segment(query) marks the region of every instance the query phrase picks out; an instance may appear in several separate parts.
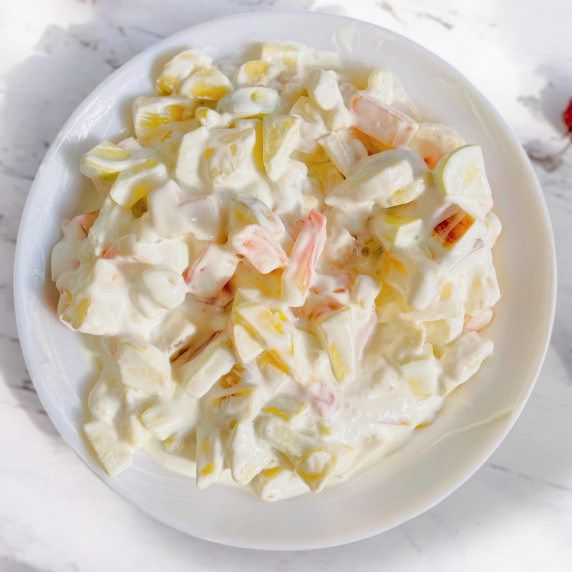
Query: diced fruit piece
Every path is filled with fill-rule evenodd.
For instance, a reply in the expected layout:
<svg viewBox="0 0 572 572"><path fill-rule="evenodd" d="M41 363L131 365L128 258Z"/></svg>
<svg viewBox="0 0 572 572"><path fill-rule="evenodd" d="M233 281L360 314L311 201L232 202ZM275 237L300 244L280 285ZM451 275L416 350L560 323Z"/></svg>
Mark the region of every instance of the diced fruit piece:
<svg viewBox="0 0 572 572"><path fill-rule="evenodd" d="M141 199L145 198L154 189L164 184L168 181L168 173L166 168L163 164L152 161L146 161L121 172L116 179L110 191L110 195L113 201L125 209L130 209Z"/></svg>
<svg viewBox="0 0 572 572"><path fill-rule="evenodd" d="M109 141L105 140L94 147L82 157L80 167L81 173L90 178L113 183L119 172L133 165L137 160L132 157L131 154Z"/></svg>
<svg viewBox="0 0 572 572"><path fill-rule="evenodd" d="M438 377L440 372L440 368L436 359L432 356L422 357L413 359L399 364L399 370L407 384L412 394L419 400L424 400L437 394L438 390Z"/></svg>
<svg viewBox="0 0 572 572"><path fill-rule="evenodd" d="M175 170L175 178L187 187L198 190L199 195L204 194L203 188L203 183L200 175L202 162L205 155L205 147L210 135L210 130L202 126L184 135L180 143Z"/></svg>
<svg viewBox="0 0 572 572"><path fill-rule="evenodd" d="M288 167L288 160L291 154L295 149L298 143L300 134L300 119L296 117L285 115L272 115L263 118L263 160L266 171L271 180L275 181L281 177Z"/></svg>
<svg viewBox="0 0 572 572"><path fill-rule="evenodd" d="M409 144L418 127L418 123L410 117L396 109L386 105L369 93L362 91L357 91L352 100L352 108L355 114L355 126L363 132L387 147L396 147Z"/></svg>
<svg viewBox="0 0 572 572"><path fill-rule="evenodd" d="M355 138L352 134L351 130L347 129L334 133L328 134L320 139L320 143L325 150L331 160L337 168L345 177L349 176L352 169L357 162L368 154L366 149L359 139Z"/></svg>
<svg viewBox="0 0 572 572"><path fill-rule="evenodd" d="M491 189L487 179L482 151L478 145L467 145L456 149L444 156L437 165L433 173L434 178L445 195L447 199L458 204L468 213L481 218L491 209L493 203Z"/></svg>
<svg viewBox="0 0 572 572"><path fill-rule="evenodd" d="M189 229L198 240L215 240L219 234L220 226L220 206L215 196L211 195L207 195L189 201L180 205L179 206L181 213L185 216Z"/></svg>
<svg viewBox="0 0 572 572"><path fill-rule="evenodd" d="M318 139L328 131L325 125L321 110L315 102L309 97L304 95L298 98L290 110L290 115L298 117L302 119L300 130L300 138L299 149L305 153L314 153L318 147Z"/></svg>
<svg viewBox="0 0 572 572"><path fill-rule="evenodd" d="M280 100L278 93L273 89L266 87L244 87L237 89L226 95L218 102L217 109L220 112L227 112L231 113L236 117L253 117L275 113L279 110Z"/></svg>
<svg viewBox="0 0 572 572"><path fill-rule="evenodd" d="M154 233L159 237L171 239L186 234L189 230L188 221L180 209L181 190L173 180L169 179L164 185L150 192L147 197L147 201L151 215L151 219L150 224Z"/></svg>
<svg viewBox="0 0 572 572"><path fill-rule="evenodd" d="M492 354L494 347L493 342L489 339L485 338L476 332L469 332L463 335L450 345L442 356L440 361L443 372L442 381L444 393L448 393L456 387L471 378L480 368L484 360Z"/></svg>
<svg viewBox="0 0 572 572"><path fill-rule="evenodd" d="M445 249L449 250L459 242L471 227L475 221L474 217L469 214L460 208L456 208L453 212L449 214L443 220L436 224L431 233L432 238Z"/></svg>
<svg viewBox="0 0 572 572"><path fill-rule="evenodd" d="M256 142L256 129L252 127L239 127L231 129L213 129L204 152L204 158L205 170L214 186L222 186L228 188L240 188L250 181L255 171L255 165L253 157L253 153Z"/></svg>
<svg viewBox="0 0 572 572"><path fill-rule="evenodd" d="M356 202L374 201L382 207L387 208L407 203L418 197L423 191L425 187L423 176L427 170L424 164L415 153L406 149L393 149L362 158L356 163L346 181L337 186L325 200L326 204L339 207L348 206Z"/></svg>
<svg viewBox="0 0 572 572"><path fill-rule="evenodd" d="M145 290L157 305L165 309L170 310L176 307L184 301L187 291L182 275L168 268L154 267L143 271L140 276L140 281Z"/></svg>
<svg viewBox="0 0 572 572"><path fill-rule="evenodd" d="M309 72L305 82L306 88L309 96L324 112L324 116L325 122L329 129L336 131L350 124L350 116L344 104L343 98L336 78L332 73L319 68L315 68Z"/></svg>
<svg viewBox="0 0 572 572"><path fill-rule="evenodd" d="M212 58L198 49L189 49L178 54L167 62L163 68L156 81L158 92L162 95L168 95L175 92L180 81L184 79L194 71L201 68L208 68L212 62Z"/></svg>
<svg viewBox="0 0 572 572"><path fill-rule="evenodd" d="M219 379L230 371L236 362L236 357L229 343L222 336L217 336L201 349L197 355L193 355L190 349L173 362L173 367L186 392L194 397L199 398L206 394Z"/></svg>
<svg viewBox="0 0 572 572"><path fill-rule="evenodd" d="M159 350L151 345L140 345L127 341L121 341L117 349L115 359L119 369L121 382L126 385L153 395L162 396L170 396L172 392L169 359Z"/></svg>
<svg viewBox="0 0 572 572"><path fill-rule="evenodd" d="M391 70L375 68L370 74L368 78L368 85L367 89L372 92L387 106L392 105L394 98L394 84L393 75Z"/></svg>
<svg viewBox="0 0 572 572"><path fill-rule="evenodd" d="M312 491L317 492L321 491L329 478L334 472L336 464L336 460L330 452L323 450L311 450L302 457L298 464L296 471Z"/></svg>
<svg viewBox="0 0 572 572"><path fill-rule="evenodd" d="M255 197L246 194L242 194L233 199L229 209L229 219L228 226L233 230L249 224L258 224L267 231L270 235L276 239L282 238L285 233L285 228L281 218L274 213L269 207L260 200Z"/></svg>
<svg viewBox="0 0 572 572"><path fill-rule="evenodd" d="M185 281L190 292L201 299L210 299L215 297L228 282L235 272L238 261L235 254L227 247L220 246L214 243L210 243L199 255L190 269L185 272Z"/></svg>
<svg viewBox="0 0 572 572"><path fill-rule="evenodd" d="M434 168L443 156L457 148L464 145L464 141L457 132L450 127L436 123L425 122L420 124L419 127L408 146L419 154L430 169Z"/></svg>
<svg viewBox="0 0 572 572"><path fill-rule="evenodd" d="M201 69L194 72L181 83L178 88L178 93L183 96L193 99L197 99L211 101L218 101L232 89L232 85L229 79L219 70L214 67L209 69Z"/></svg>
<svg viewBox="0 0 572 572"><path fill-rule="evenodd" d="M221 431L218 427L211 427L201 424L197 427L196 440L196 478L197 486L202 489L219 480L221 476L224 466L224 452L225 448Z"/></svg>
<svg viewBox="0 0 572 572"><path fill-rule="evenodd" d="M288 469L276 464L263 470L255 477L251 483L256 493L264 500L270 502L274 502L290 496L296 496L307 492L307 486L297 474Z"/></svg>
<svg viewBox="0 0 572 572"><path fill-rule="evenodd" d="M184 409L181 404L181 399L175 400L159 401L146 409L140 416L143 424L153 436L162 441L167 439L184 426L190 424L189 411Z"/></svg>
<svg viewBox="0 0 572 572"><path fill-rule="evenodd" d="M479 331L487 326L491 321L493 317L493 311L491 308L487 308L475 315L466 315L464 319L464 331Z"/></svg>
<svg viewBox="0 0 572 572"><path fill-rule="evenodd" d="M241 421L236 425L232 431L229 439L230 461L230 467L233 479L239 485L246 485L266 466L273 460L274 456L270 446L259 439L255 432L251 421Z"/></svg>
<svg viewBox="0 0 572 572"><path fill-rule="evenodd" d="M324 314L318 319L317 326L318 333L324 348L328 355L333 372L338 382L348 383L353 381L355 377L356 363L356 351L355 342L356 334L354 320L352 310L348 305L338 310Z"/></svg>
<svg viewBox="0 0 572 572"><path fill-rule="evenodd" d="M231 114L225 113L221 114L215 110L205 106L196 107L195 114L195 118L201 125L211 129L211 128L228 127L233 122L233 118Z"/></svg>
<svg viewBox="0 0 572 572"><path fill-rule="evenodd" d="M297 74L301 52L299 46L285 44L263 43L261 50L261 60L286 68L287 73L293 75Z"/></svg>
<svg viewBox="0 0 572 572"><path fill-rule="evenodd" d="M110 475L115 475L127 468L132 463L132 451L128 445L120 440L118 435L114 427L105 421L98 420L87 423L83 426L84 431L106 472Z"/></svg>
<svg viewBox="0 0 572 572"><path fill-rule="evenodd" d="M177 125L194 119L194 104L187 99L176 97L137 97L132 106L134 128L138 141L143 145L147 145L153 142L160 142L170 138ZM191 123L186 130L191 131Z"/></svg>
<svg viewBox="0 0 572 572"><path fill-rule="evenodd" d="M286 395L279 395L268 402L262 409L263 412L276 416L286 421L290 421L295 418L308 408L308 405L301 399Z"/></svg>
<svg viewBox="0 0 572 572"><path fill-rule="evenodd" d="M394 248L402 248L406 249L419 242L423 237L423 220L420 218L408 218L383 212L379 212L373 222L373 227L376 234L382 242L385 249L390 250Z"/></svg>
<svg viewBox="0 0 572 572"><path fill-rule="evenodd" d="M262 60L252 60L246 62L240 66L236 73L236 83L240 86L265 86L278 76L281 71L281 66Z"/></svg>
<svg viewBox="0 0 572 572"><path fill-rule="evenodd" d="M263 227L253 223L231 233L229 237L229 245L237 254L245 257L260 273L265 274L285 265L288 259L283 249Z"/></svg>
<svg viewBox="0 0 572 572"><path fill-rule="evenodd" d="M326 238L326 217L318 211L311 211L305 221L294 245L282 277L282 297L290 306L298 307L303 305L309 287L313 277L316 265L324 247Z"/></svg>

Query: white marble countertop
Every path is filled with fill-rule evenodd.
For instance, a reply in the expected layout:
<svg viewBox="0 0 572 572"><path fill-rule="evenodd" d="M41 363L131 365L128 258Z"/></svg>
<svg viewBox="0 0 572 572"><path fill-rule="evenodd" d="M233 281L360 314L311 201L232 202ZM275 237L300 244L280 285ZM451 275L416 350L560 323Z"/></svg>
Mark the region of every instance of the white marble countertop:
<svg viewBox="0 0 572 572"><path fill-rule="evenodd" d="M572 569L572 199L572 149L557 155L567 142L560 115L572 94L572 3L568 0L483 0L475 3L464 0L337 1L281 0L20 0L0 3L0 261L0 510L0 572L28 571L175 570L259 571L434 570L568 571ZM20 216L37 167L59 128L79 103L110 72L144 48L171 33L212 18L249 10L312 9L346 14L385 26L412 38L456 66L476 84L501 112L531 156L547 199L555 231L559 266L558 305L553 338L542 373L525 411L510 434L486 465L464 486L432 510L388 533L348 546L311 552L265 553L223 547L187 537L158 524L115 495L86 468L58 436L34 392L21 353L14 318L12 284L13 259Z"/></svg>

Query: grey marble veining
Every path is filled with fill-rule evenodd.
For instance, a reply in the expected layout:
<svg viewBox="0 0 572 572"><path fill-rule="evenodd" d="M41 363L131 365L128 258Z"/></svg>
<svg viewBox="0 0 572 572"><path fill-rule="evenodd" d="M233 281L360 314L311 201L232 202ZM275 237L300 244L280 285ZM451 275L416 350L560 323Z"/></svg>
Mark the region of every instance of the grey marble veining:
<svg viewBox="0 0 572 572"><path fill-rule="evenodd" d="M437 4L422 0L345 2L298 0L164 0L34 0L0 5L0 261L0 540L0 571L155 570L164 565L169 569L274 571L420 570L569 570L572 559L572 290L572 151L560 115L572 93L572 39L569 32L572 8L568 0L550 0L539 7L535 0L471 3L446 0ZM341 13L378 23L414 39L456 65L489 97L518 135L532 161L545 193L555 232L559 270L558 304L553 337L543 370L527 406L514 429L493 456L471 480L433 510L386 534L344 547L312 552L264 553L221 547L182 535L156 523L114 495L86 469L60 439L37 398L21 355L14 315L12 283L14 254L19 221L30 186L44 153L69 115L91 90L128 59L165 36L202 21L241 12L274 9L313 9Z"/></svg>

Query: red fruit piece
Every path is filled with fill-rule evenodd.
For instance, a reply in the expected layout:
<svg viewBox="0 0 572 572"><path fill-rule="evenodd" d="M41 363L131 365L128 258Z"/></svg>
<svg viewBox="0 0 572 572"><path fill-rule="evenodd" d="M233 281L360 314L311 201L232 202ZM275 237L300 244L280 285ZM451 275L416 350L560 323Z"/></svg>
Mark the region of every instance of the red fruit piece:
<svg viewBox="0 0 572 572"><path fill-rule="evenodd" d="M565 110L562 115L563 121L567 128L570 133L572 130L572 98L569 102L568 106Z"/></svg>

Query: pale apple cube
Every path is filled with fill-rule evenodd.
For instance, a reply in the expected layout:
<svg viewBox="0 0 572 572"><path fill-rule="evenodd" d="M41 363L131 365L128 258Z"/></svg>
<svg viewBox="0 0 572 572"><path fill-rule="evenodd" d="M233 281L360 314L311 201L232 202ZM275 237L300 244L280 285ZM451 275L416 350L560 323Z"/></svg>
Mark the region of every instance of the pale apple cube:
<svg viewBox="0 0 572 572"><path fill-rule="evenodd" d="M246 485L271 462L275 460L275 456L270 446L259 438L255 432L251 421L241 421L234 428L231 433L228 444L228 448L230 455L229 463L233 479L239 485Z"/></svg>
<svg viewBox="0 0 572 572"><path fill-rule="evenodd" d="M489 245L491 250L495 243L497 239L500 235L502 230L502 224L498 216L494 212L490 211L484 216L484 222L487 229L487 233Z"/></svg>
<svg viewBox="0 0 572 572"><path fill-rule="evenodd" d="M144 289L158 306L169 311L182 303L186 296L187 292L187 288L184 280L181 274L167 268L154 267L144 270L141 274L139 280Z"/></svg>
<svg viewBox="0 0 572 572"><path fill-rule="evenodd" d="M173 133L182 123L194 120L194 103L184 98L167 96L169 97L137 97L133 103L132 108L134 130L138 141L144 146L154 142L161 142L171 137ZM192 125L187 123L187 132Z"/></svg>
<svg viewBox="0 0 572 572"><path fill-rule="evenodd" d="M169 360L167 356L157 348L149 344L141 345L127 341L120 341L115 358L119 369L121 382L128 386L145 392L152 395L167 397L171 396L173 392Z"/></svg>
<svg viewBox="0 0 572 572"><path fill-rule="evenodd" d="M179 148L175 170L175 179L191 190L196 190L200 196L203 194L203 183L200 175L202 162L204 160L206 144L210 136L210 130L202 126L182 136Z"/></svg>
<svg viewBox="0 0 572 572"><path fill-rule="evenodd" d="M395 147L408 145L418 128L418 123L412 118L398 110L387 105L370 93L359 90L353 97L351 105L354 112L354 125L368 136L388 147Z"/></svg>
<svg viewBox="0 0 572 572"><path fill-rule="evenodd" d="M297 473L313 492L320 492L324 487L328 479L334 474L337 460L329 451L317 449L307 452L300 460L296 469Z"/></svg>
<svg viewBox="0 0 572 572"><path fill-rule="evenodd" d="M189 316L182 312L170 312L161 323L161 327L156 330L153 337L154 345L164 352L172 358L175 353L181 351L194 337L198 329L196 324Z"/></svg>
<svg viewBox="0 0 572 572"><path fill-rule="evenodd" d="M122 397L119 389L112 380L107 379L108 374L104 371L101 376L96 382L89 393L87 402L88 408L93 418L105 421L112 424L114 418L121 408Z"/></svg>
<svg viewBox="0 0 572 572"><path fill-rule="evenodd" d="M375 68L370 74L368 78L368 84L367 89L375 94L376 97L380 99L381 102L387 106L391 106L394 101L394 80L393 73L389 70L385 69Z"/></svg>
<svg viewBox="0 0 572 572"><path fill-rule="evenodd" d="M232 89L232 85L229 79L219 70L215 68L200 69L193 72L185 79L180 82L177 90L179 94L190 99L194 99L212 101L218 101Z"/></svg>
<svg viewBox="0 0 572 572"><path fill-rule="evenodd" d="M189 292L201 299L211 299L216 297L232 277L236 269L238 262L236 255L227 247L221 246L214 243L209 243L206 247L199 255L189 270L185 272L185 279Z"/></svg>
<svg viewBox="0 0 572 572"><path fill-rule="evenodd" d="M441 371L438 361L432 356L424 356L399 364L398 368L410 391L415 398L419 400L425 400L437 394L439 389L438 378Z"/></svg>
<svg viewBox="0 0 572 572"><path fill-rule="evenodd" d="M275 465L264 469L255 477L251 483L256 493L264 500L269 502L273 502L287 498L291 495L296 496L304 493L308 491L308 487L300 477L294 472L279 465Z"/></svg>
<svg viewBox="0 0 572 572"><path fill-rule="evenodd" d="M480 368L485 359L492 355L494 347L493 342L489 339L482 336L476 332L467 332L450 345L442 356L440 362L443 371L441 379L443 391L446 395L458 386L472 377Z"/></svg>
<svg viewBox="0 0 572 572"><path fill-rule="evenodd" d="M111 476L115 475L126 469L131 464L133 454L132 449L124 442L119 437L114 427L105 421L101 420L97 420L84 424L83 428L86 435L107 474Z"/></svg>
<svg viewBox="0 0 572 572"><path fill-rule="evenodd" d="M139 449L145 446L151 438L151 434L135 414L130 414L127 423L126 435L127 443L135 449Z"/></svg>
<svg viewBox="0 0 572 572"><path fill-rule="evenodd" d="M238 323L234 322L231 317L231 327L230 325L231 338L236 353L241 363L245 364L250 362L258 356L264 349L249 332L245 327Z"/></svg>
<svg viewBox="0 0 572 572"><path fill-rule="evenodd" d="M185 219L188 228L198 240L216 240L220 232L221 218L221 208L219 202L215 196L211 195L206 195L186 202L179 205L179 210L181 214Z"/></svg>
<svg viewBox="0 0 572 572"><path fill-rule="evenodd" d="M206 68L211 67L212 59L209 55L198 49L189 49L178 54L168 61L164 66L156 81L156 85L158 92L162 95L168 95L176 91L179 83L197 69Z"/></svg>
<svg viewBox="0 0 572 572"><path fill-rule="evenodd" d="M419 243L424 237L424 226L423 219L419 218L410 218L387 213L380 210L373 220L372 225L377 236L381 241L385 249L390 250L394 248L408 249Z"/></svg>
<svg viewBox="0 0 572 572"><path fill-rule="evenodd" d="M305 153L314 153L318 147L318 139L328 132L321 110L315 102L309 97L304 95L298 98L290 110L290 115L301 118L299 150Z"/></svg>
<svg viewBox="0 0 572 572"><path fill-rule="evenodd" d="M221 432L218 427L210 427L205 424L199 424L197 428L196 437L196 483L199 488L203 489L219 480L222 474L224 467L225 446Z"/></svg>
<svg viewBox="0 0 572 572"><path fill-rule="evenodd" d="M425 186L422 179L427 171L426 167L416 154L406 149L401 148L382 152L360 159L355 165L345 182L337 186L328 196L325 201L330 206L348 206L355 202L363 202L374 201L383 208L387 208L407 203L418 197L423 191ZM416 180L420 180L419 184L412 185Z"/></svg>
<svg viewBox="0 0 572 572"><path fill-rule="evenodd" d="M332 370L338 382L342 383L351 383L355 379L356 363L356 355L355 338L356 334L353 313L349 306L345 306L338 310L324 314L317 320L317 330L323 346L328 355Z"/></svg>
<svg viewBox="0 0 572 572"><path fill-rule="evenodd" d="M299 141L301 120L297 117L286 115L272 115L263 118L263 160L266 171L270 179L274 181L280 178L288 167L288 159L297 146Z"/></svg>
<svg viewBox="0 0 572 572"><path fill-rule="evenodd" d="M286 72L291 75L296 75L298 72L298 68L301 57L301 51L299 47L294 45L271 43L263 43L261 49L261 58L262 60L279 66L285 69Z"/></svg>
<svg viewBox="0 0 572 572"><path fill-rule="evenodd" d="M452 342L460 336L463 331L464 325L464 314L459 315L451 318L445 318L421 322L422 327L426 330L426 340L433 345L441 347Z"/></svg>
<svg viewBox="0 0 572 572"><path fill-rule="evenodd" d="M238 118L254 117L267 115L276 113L280 107L280 98L276 90L266 87L245 87L239 88L229 93L220 99L217 105L217 111L222 113L227 112Z"/></svg>
<svg viewBox="0 0 572 572"><path fill-rule="evenodd" d="M110 196L114 202L125 209L130 209L140 200L147 197L150 192L158 187L163 185L168 181L169 177L165 165L151 161L147 161L142 163L121 172L116 179L110 190Z"/></svg>
<svg viewBox="0 0 572 572"><path fill-rule="evenodd" d="M312 449L316 444L316 440L301 434L291 428L289 424L273 415L266 414L258 417L255 423L255 428L257 435L286 456L291 462L296 463L303 456L305 452Z"/></svg>
<svg viewBox="0 0 572 572"><path fill-rule="evenodd" d="M147 199L151 216L150 226L153 232L159 237L171 239L185 234L190 230L186 216L181 211L180 204L182 191L176 183L170 178L164 185L150 192Z"/></svg>
<svg viewBox="0 0 572 572"><path fill-rule="evenodd" d="M158 401L143 411L140 416L141 421L145 427L153 436L161 441L168 439L173 434L180 429L182 425L188 421L182 417L183 411L177 401Z"/></svg>
<svg viewBox="0 0 572 572"><path fill-rule="evenodd" d="M324 116L325 122L328 128L335 131L350 125L351 121L349 113L344 104L343 97L339 85L333 72L326 71L320 68L315 68L308 73L305 81L305 85L309 96L324 112Z"/></svg>
<svg viewBox="0 0 572 572"><path fill-rule="evenodd" d="M285 228L281 218L274 213L265 203L253 196L244 194L240 194L232 200L227 210L228 218L228 226L233 230L246 225L253 224L258 224L276 239L281 239L285 234Z"/></svg>
<svg viewBox="0 0 572 572"><path fill-rule="evenodd" d="M228 242L231 248L239 255L245 258L262 274L267 274L285 265L288 260L286 254L282 248L262 226L256 224L252 224L241 228L233 232L229 235Z"/></svg>
<svg viewBox="0 0 572 572"><path fill-rule="evenodd" d="M361 141L353 136L350 130L345 129L337 132L326 135L320 139L320 143L325 150L332 162L345 177L349 176L352 169L357 162L368 154L366 149Z"/></svg>
<svg viewBox="0 0 572 572"><path fill-rule="evenodd" d="M236 72L236 83L239 87L252 86L266 86L279 75L282 69L281 65L279 65L262 60L250 60L241 65Z"/></svg>
<svg viewBox="0 0 572 572"><path fill-rule="evenodd" d="M236 362L236 357L229 343L225 340L217 337L202 349L199 354L187 361L187 356L184 354L173 363L176 374L186 393L194 397L199 398L206 394L219 379L230 371Z"/></svg>

